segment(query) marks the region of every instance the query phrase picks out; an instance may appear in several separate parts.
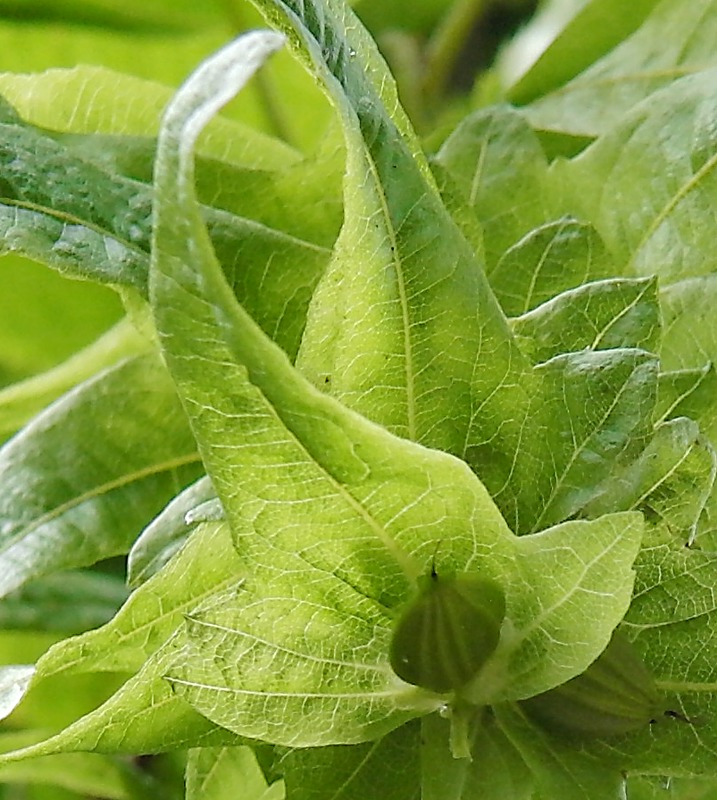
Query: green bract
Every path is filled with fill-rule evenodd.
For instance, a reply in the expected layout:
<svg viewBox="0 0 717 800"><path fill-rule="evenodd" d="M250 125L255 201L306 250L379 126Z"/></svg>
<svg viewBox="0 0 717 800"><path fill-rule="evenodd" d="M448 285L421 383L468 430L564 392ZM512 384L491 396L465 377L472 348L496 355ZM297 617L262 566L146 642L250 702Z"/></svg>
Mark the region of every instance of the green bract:
<svg viewBox="0 0 717 800"><path fill-rule="evenodd" d="M396 625L391 643L390 662L396 674L408 683L437 692L448 692L461 688L475 677L497 646L505 611L505 596L499 585L493 580L476 575L465 574L440 576L433 567L429 575L419 579L419 594L404 609Z"/></svg>

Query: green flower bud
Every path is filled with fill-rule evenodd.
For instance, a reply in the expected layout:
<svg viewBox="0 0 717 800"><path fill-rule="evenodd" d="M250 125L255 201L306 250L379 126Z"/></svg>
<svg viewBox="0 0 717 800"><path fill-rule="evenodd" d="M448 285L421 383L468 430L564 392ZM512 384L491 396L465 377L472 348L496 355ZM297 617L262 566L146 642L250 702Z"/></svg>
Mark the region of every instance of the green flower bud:
<svg viewBox="0 0 717 800"><path fill-rule="evenodd" d="M633 646L624 635L616 631L606 649L584 673L549 691L523 701L519 703L528 716L548 730L583 736L604 737L622 734L645 727L667 713L661 708L659 695L652 675Z"/></svg>
<svg viewBox="0 0 717 800"><path fill-rule="evenodd" d="M444 693L459 689L473 679L497 646L502 622L505 615L505 600L503 591L494 581L484 577L468 574L440 576L433 567L430 574L419 579L419 593L405 608L397 621L390 648L390 663L397 675L408 683L439 693Z"/></svg>

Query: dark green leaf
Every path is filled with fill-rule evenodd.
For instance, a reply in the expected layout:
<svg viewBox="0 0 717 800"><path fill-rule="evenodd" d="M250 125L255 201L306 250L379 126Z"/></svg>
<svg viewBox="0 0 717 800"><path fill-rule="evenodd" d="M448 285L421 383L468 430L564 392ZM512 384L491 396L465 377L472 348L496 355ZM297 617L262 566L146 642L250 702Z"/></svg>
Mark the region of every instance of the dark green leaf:
<svg viewBox="0 0 717 800"><path fill-rule="evenodd" d="M182 411L162 365L156 356L137 356L96 375L52 405L0 450L0 473L4 490L0 500L0 547L4 564L0 584L3 595L29 581L58 570L87 565L127 550L142 528L177 491L194 478L199 470L198 457Z"/></svg>
<svg viewBox="0 0 717 800"><path fill-rule="evenodd" d="M0 600L0 628L7 629L58 631L68 635L82 632L90 628L96 628L110 620L127 597L127 590L122 579L107 574L87 571L58 572L26 585L20 590L10 594Z"/></svg>
<svg viewBox="0 0 717 800"><path fill-rule="evenodd" d="M284 776L289 797L293 800L321 800L328 796L340 800L417 800L421 799L419 750L421 723L416 721L403 726L377 741L349 747L330 747L289 750L277 765Z"/></svg>

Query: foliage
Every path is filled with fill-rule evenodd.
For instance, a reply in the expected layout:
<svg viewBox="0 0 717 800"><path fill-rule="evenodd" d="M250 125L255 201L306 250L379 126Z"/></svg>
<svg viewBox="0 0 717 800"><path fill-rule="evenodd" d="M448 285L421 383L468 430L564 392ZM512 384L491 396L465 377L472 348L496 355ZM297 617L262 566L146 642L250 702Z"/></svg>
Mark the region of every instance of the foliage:
<svg viewBox="0 0 717 800"><path fill-rule="evenodd" d="M715 444L717 440L714 244L717 87L716 1L579 2L543 54L508 84L510 50L462 96L449 90L460 24L479 15L481 3L421 3L414 28L393 39L385 3L356 3L391 59L397 83L373 39L344 0L254 0L265 29L245 34L207 58L176 93L149 77L172 83L230 33L220 6L198 13L194 4L88 2L76 47L107 54L105 65L42 70L42 39L73 16L72 3L55 5L48 34L26 24L27 50L0 78L0 248L7 269L41 276L39 286L17 280L19 305L36 305L60 272L78 308L103 303L100 319L79 315L68 361L48 311L30 334L7 327L2 344L31 338L24 357L6 365L0 419L7 441L0 450L0 621L6 666L0 669L1 783L54 797L170 798L184 775L187 799L224 797L365 800L708 798L717 793ZM580 736L530 715L531 697L564 697L567 688L599 684ZM650 703L616 733L588 721L644 667ZM400 658L421 658L418 685L406 684L391 668L392 637L401 624ZM490 653L473 652L469 626L486 622ZM501 614L482 613L486 585L500 588ZM168 48L180 55L161 75L143 73ZM0 3L9 18L0 36L20 33L12 3ZM257 12L235 4L238 25L254 24ZM418 649L404 635L407 629L430 631ZM116 572L117 557L126 557L128 590ZM148 61L123 62L142 46ZM627 651L606 648L616 632ZM456 679L450 661L467 652ZM443 662L424 661L436 644Z"/></svg>

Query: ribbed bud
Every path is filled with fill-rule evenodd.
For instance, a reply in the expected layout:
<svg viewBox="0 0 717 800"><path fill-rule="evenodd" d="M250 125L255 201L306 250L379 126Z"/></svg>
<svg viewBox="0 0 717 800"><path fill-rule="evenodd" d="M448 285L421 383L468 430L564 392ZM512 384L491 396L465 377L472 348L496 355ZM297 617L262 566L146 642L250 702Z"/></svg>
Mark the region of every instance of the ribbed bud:
<svg viewBox="0 0 717 800"><path fill-rule="evenodd" d="M558 687L519 703L527 715L547 729L580 736L603 737L623 734L646 726L664 715L653 677L634 647L622 633L616 631L606 649L584 673Z"/></svg>
<svg viewBox="0 0 717 800"><path fill-rule="evenodd" d="M502 622L505 615L505 600L503 591L494 581L480 576L467 574L439 576L434 568L430 574L419 579L419 594L406 606L395 627L390 650L390 663L396 674L408 683L436 692L444 693L459 689L473 679L497 646Z"/></svg>

